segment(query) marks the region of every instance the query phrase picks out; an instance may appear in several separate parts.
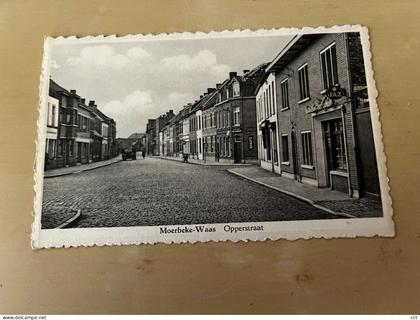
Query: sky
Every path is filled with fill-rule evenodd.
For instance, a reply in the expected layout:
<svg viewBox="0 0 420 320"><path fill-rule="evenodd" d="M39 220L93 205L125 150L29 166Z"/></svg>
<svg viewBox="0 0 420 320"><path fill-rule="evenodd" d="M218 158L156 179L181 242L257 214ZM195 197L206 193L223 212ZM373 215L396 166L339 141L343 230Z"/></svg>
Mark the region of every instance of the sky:
<svg viewBox="0 0 420 320"><path fill-rule="evenodd" d="M171 109L177 112L187 103L193 102L209 89L224 81L232 70L241 74L246 69L252 69L262 63L271 61L290 40L291 36L271 36L245 37L236 38L188 39L148 41L124 41L112 42L108 41L89 43L85 41L75 42L53 42L50 53L51 68L51 78L67 90L75 89L79 95L87 100L95 100L99 109L116 121L117 129L117 137L127 137L132 133L145 132L147 120L155 118Z"/></svg>

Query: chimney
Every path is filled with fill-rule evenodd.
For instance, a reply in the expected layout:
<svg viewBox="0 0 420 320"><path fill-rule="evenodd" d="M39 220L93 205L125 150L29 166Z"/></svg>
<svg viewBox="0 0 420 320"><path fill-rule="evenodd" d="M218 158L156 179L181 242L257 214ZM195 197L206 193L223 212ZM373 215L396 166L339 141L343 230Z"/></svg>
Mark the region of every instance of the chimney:
<svg viewBox="0 0 420 320"><path fill-rule="evenodd" d="M85 104L86 100L85 98L82 98L81 101L82 104Z"/></svg>
<svg viewBox="0 0 420 320"><path fill-rule="evenodd" d="M76 95L76 90L75 89L71 89L70 92L72 94Z"/></svg>
<svg viewBox="0 0 420 320"><path fill-rule="evenodd" d="M217 83L216 86L217 89L221 84L222 83Z"/></svg>
<svg viewBox="0 0 420 320"><path fill-rule="evenodd" d="M200 95L200 99L204 98L203 97L203 95Z"/></svg>
<svg viewBox="0 0 420 320"><path fill-rule="evenodd" d="M94 100L90 100L89 102L89 106L94 107L95 107L95 101Z"/></svg>
<svg viewBox="0 0 420 320"><path fill-rule="evenodd" d="M207 93L211 93L215 91L217 89L213 88L207 88Z"/></svg>
<svg viewBox="0 0 420 320"><path fill-rule="evenodd" d="M169 112L169 114L173 114L173 109L170 109Z"/></svg>
<svg viewBox="0 0 420 320"><path fill-rule="evenodd" d="M237 76L237 72L229 72L229 78L231 79L236 76Z"/></svg>
<svg viewBox="0 0 420 320"><path fill-rule="evenodd" d="M245 74L249 72L251 70L245 69L243 71L244 75Z"/></svg>

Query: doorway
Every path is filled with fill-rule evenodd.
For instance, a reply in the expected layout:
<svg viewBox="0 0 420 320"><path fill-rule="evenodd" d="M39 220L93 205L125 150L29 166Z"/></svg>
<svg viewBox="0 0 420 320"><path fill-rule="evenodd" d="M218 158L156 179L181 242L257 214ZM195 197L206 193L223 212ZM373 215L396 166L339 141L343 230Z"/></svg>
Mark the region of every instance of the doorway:
<svg viewBox="0 0 420 320"><path fill-rule="evenodd" d="M242 146L241 137L235 137L234 140L234 163L241 163L242 159Z"/></svg>

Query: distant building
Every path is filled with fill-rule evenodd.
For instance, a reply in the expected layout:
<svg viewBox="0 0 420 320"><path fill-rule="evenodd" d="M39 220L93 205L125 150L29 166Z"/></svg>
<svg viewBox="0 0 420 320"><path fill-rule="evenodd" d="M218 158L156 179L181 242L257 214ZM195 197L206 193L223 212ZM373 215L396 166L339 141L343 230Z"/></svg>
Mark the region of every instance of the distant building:
<svg viewBox="0 0 420 320"><path fill-rule="evenodd" d="M146 153L149 155L155 155L156 147L158 145L157 140L158 138L156 128L157 120L155 119L149 119L146 126Z"/></svg>

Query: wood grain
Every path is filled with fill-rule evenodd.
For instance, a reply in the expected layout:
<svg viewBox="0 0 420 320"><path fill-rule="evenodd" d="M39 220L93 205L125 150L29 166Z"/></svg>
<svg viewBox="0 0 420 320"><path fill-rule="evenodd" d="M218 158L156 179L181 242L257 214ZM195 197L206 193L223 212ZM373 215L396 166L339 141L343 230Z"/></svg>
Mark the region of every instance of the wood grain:
<svg viewBox="0 0 420 320"><path fill-rule="evenodd" d="M55 1L0 1L0 95L1 99L0 174L0 313L225 313L420 313L420 172L419 129L420 113L418 60L420 56L420 38L419 1L392 2L375 0L367 1L247 1ZM39 78L44 36L153 33L251 28L295 27L343 24L364 24L370 28L373 62L379 95L379 104L394 209L397 235L394 239L364 239L308 240L247 243L213 243L203 244L80 248L31 251L30 244L33 193L33 175Z"/></svg>

